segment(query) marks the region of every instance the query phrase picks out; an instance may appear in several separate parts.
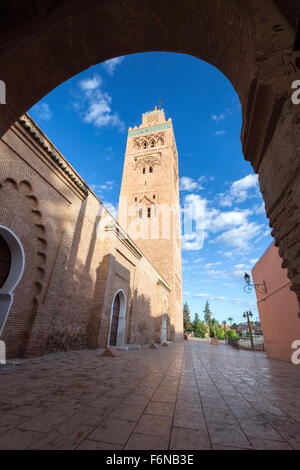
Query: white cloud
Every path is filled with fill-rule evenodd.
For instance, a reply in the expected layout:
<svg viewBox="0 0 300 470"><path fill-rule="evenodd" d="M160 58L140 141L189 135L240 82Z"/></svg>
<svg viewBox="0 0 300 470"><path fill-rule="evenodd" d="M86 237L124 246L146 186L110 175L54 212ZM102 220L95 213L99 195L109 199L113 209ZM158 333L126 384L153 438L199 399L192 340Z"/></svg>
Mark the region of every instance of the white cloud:
<svg viewBox="0 0 300 470"><path fill-rule="evenodd" d="M190 292L183 292L183 296L186 296L187 297L191 295Z"/></svg>
<svg viewBox="0 0 300 470"><path fill-rule="evenodd" d="M210 241L210 243L219 243L224 247L234 248L236 253L249 252L251 247L251 241L255 238L256 242L270 232L265 230L265 226L249 220L249 217L254 214L250 209L225 211L222 211L211 206L211 202L197 194L192 193L185 196L184 200L183 217L184 224L183 229L182 246L184 250L199 250L203 248L204 239L214 234L219 234L215 239ZM233 256L233 250L227 250L229 258Z"/></svg>
<svg viewBox="0 0 300 470"><path fill-rule="evenodd" d="M116 67L126 58L123 56L119 57L117 57L110 60L106 61L102 64L107 73L112 76L114 74Z"/></svg>
<svg viewBox="0 0 300 470"><path fill-rule="evenodd" d="M233 203L233 197L229 194L223 193L219 193L218 196L220 205L223 207L231 207Z"/></svg>
<svg viewBox="0 0 300 470"><path fill-rule="evenodd" d="M219 193L218 196L220 206L225 207L231 207L235 203L242 203L248 199L255 197L261 197L259 190L258 180L258 176L254 174L250 174L232 183L228 191L224 193ZM260 206L255 209L260 212L262 209Z"/></svg>
<svg viewBox="0 0 300 470"><path fill-rule="evenodd" d="M114 204L109 202L104 202L104 205L106 209L110 212L112 216L116 219L117 217L118 208L117 205Z"/></svg>
<svg viewBox="0 0 300 470"><path fill-rule="evenodd" d="M203 183L206 179L205 177L201 177L197 180L191 179L193 178L183 176L183 177L180 178L180 190L189 192L199 190L203 190L202 181Z"/></svg>
<svg viewBox="0 0 300 470"><path fill-rule="evenodd" d="M199 250L203 248L203 241L198 239L197 236L197 234L193 233L195 234L186 234L181 237L181 239L182 249L188 251L195 251Z"/></svg>
<svg viewBox="0 0 300 470"><path fill-rule="evenodd" d="M256 215L266 215L265 206L264 201L260 204L262 205L256 205L253 210Z"/></svg>
<svg viewBox="0 0 300 470"><path fill-rule="evenodd" d="M115 180L111 181L107 181L102 185L100 185L100 188L104 190L109 190L110 192L113 188L115 184Z"/></svg>
<svg viewBox="0 0 300 470"><path fill-rule="evenodd" d="M233 305L237 305L246 309L254 309L258 306L255 304L257 303L244 301L240 299L232 299L222 296L216 296L212 294L200 293L202 294L197 294L193 296L193 298L208 299L206 300L214 301L218 301L231 304Z"/></svg>
<svg viewBox="0 0 300 470"><path fill-rule="evenodd" d="M220 136L228 134L227 133L227 132L223 130L219 130L221 131L216 131L215 134L216 136Z"/></svg>
<svg viewBox="0 0 300 470"><path fill-rule="evenodd" d="M234 182L231 186L230 191L231 196L236 199L236 202L244 202L247 198L249 195L249 190L254 188L256 190L256 194L257 194L258 186L258 175L254 174L250 174L245 177L239 180Z"/></svg>
<svg viewBox="0 0 300 470"><path fill-rule="evenodd" d="M248 216L251 214L251 210L245 210L243 211L239 211L219 212L214 211L212 215L206 223L207 229L214 233L230 228L242 226L246 225L248 220Z"/></svg>
<svg viewBox="0 0 300 470"><path fill-rule="evenodd" d="M205 270L206 269L210 268L214 266L218 266L222 264L221 262L213 262L215 263L209 262L211 263L207 263L203 266Z"/></svg>
<svg viewBox="0 0 300 470"><path fill-rule="evenodd" d="M251 250L252 240L256 238L256 241L261 238L263 226L258 224L254 222L249 222L245 221L242 225L233 228L224 232L217 237L212 243L220 243L224 245L229 247L233 247L241 251L248 252Z"/></svg>
<svg viewBox="0 0 300 470"><path fill-rule="evenodd" d="M110 191L114 188L115 182L116 181L107 181L103 184L91 184L90 187L93 192L101 199L103 199L104 195L104 192L109 191Z"/></svg>
<svg viewBox="0 0 300 470"><path fill-rule="evenodd" d="M233 110L229 108L228 108L222 113L218 114L212 113L211 115L211 119L217 123L223 122L223 121L231 116L233 112Z"/></svg>
<svg viewBox="0 0 300 470"><path fill-rule="evenodd" d="M112 111L111 102L112 104L112 99L107 92L102 91L102 82L101 77L97 76L84 79L79 82L79 86L82 91L81 99L75 102L73 106L75 110L79 112L85 122L93 125L96 127L101 127L110 126L119 128L120 130L124 130L125 126L119 117L118 113Z"/></svg>
<svg viewBox="0 0 300 470"><path fill-rule="evenodd" d="M95 76L95 77L82 80L80 83L81 88L86 91L93 90L99 87L102 83L102 81L100 77L99 76Z"/></svg>
<svg viewBox="0 0 300 470"><path fill-rule="evenodd" d="M46 121L50 121L53 116L53 112L50 109L50 107L48 103L44 102L40 103L39 103L34 106L31 111L35 118L38 119Z"/></svg>

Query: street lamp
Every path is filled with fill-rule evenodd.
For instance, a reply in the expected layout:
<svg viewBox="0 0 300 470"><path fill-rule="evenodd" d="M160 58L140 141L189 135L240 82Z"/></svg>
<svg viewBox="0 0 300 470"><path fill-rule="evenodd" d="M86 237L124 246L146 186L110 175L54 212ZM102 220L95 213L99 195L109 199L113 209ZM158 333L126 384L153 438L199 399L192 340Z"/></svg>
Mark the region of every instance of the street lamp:
<svg viewBox="0 0 300 470"><path fill-rule="evenodd" d="M266 294L267 296L267 290L265 281L261 282L263 283L257 284L253 283L253 284L250 283L251 279L249 274L247 273L245 273L244 279L246 283L246 284L244 287L244 291L248 294L250 294L251 293L253 288L258 292L262 294Z"/></svg>
<svg viewBox="0 0 300 470"><path fill-rule="evenodd" d="M252 348L253 351L254 349L254 344L252 334L252 330L250 320L249 316L250 317L254 316L253 315L251 311L247 312L244 312L243 314L243 318L247 318L248 323L248 327L250 335L251 344Z"/></svg>

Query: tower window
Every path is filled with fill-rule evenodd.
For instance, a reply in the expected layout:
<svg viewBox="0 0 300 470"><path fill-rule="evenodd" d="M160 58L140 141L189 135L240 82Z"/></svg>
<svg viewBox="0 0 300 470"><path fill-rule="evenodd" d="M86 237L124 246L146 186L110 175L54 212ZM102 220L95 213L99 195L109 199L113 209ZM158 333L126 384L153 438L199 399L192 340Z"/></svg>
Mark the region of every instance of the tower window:
<svg viewBox="0 0 300 470"><path fill-rule="evenodd" d="M137 197L135 197L135 202L137 202Z"/></svg>
<svg viewBox="0 0 300 470"><path fill-rule="evenodd" d="M140 209L139 212L139 218L142 219L142 214L143 216L142 212L142 209Z"/></svg>
<svg viewBox="0 0 300 470"><path fill-rule="evenodd" d="M148 208L147 212L148 210L148 218L152 217L151 216L151 208Z"/></svg>
<svg viewBox="0 0 300 470"><path fill-rule="evenodd" d="M155 195L153 195L153 199L155 199Z"/></svg>
<svg viewBox="0 0 300 470"><path fill-rule="evenodd" d="M144 167L143 170L143 174L145 174L146 169Z"/></svg>
<svg viewBox="0 0 300 470"><path fill-rule="evenodd" d="M153 148L155 145L155 143L152 139L150 146Z"/></svg>
<svg viewBox="0 0 300 470"><path fill-rule="evenodd" d="M153 173L153 168L151 166L149 169L149 173Z"/></svg>
<svg viewBox="0 0 300 470"><path fill-rule="evenodd" d="M148 143L144 142L143 147L145 150L147 148L147 144Z"/></svg>

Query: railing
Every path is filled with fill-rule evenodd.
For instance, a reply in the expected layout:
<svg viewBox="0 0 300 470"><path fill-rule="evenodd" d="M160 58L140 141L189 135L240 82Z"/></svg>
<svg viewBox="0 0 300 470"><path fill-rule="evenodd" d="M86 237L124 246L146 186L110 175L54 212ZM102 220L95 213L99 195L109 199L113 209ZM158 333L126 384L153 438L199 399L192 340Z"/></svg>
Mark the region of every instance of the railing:
<svg viewBox="0 0 300 470"><path fill-rule="evenodd" d="M252 350L252 344L250 338L238 338L234 339L228 337L226 343L227 341L227 344L237 349ZM264 339L262 335L257 337L253 337L253 342L254 350L266 351L265 350L264 343Z"/></svg>

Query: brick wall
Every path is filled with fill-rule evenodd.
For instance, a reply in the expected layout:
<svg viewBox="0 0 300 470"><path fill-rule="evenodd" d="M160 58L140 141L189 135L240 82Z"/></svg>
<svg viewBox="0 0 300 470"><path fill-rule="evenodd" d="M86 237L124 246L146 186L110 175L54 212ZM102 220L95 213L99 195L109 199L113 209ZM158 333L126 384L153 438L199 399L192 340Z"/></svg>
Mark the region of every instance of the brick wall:
<svg viewBox="0 0 300 470"><path fill-rule="evenodd" d="M14 293L14 302L2 335L7 347L8 357L31 356L51 351L103 346L107 345L112 302L116 292L121 289L125 292L127 301L125 342L142 343L160 340L161 320L170 290L163 278L132 242L120 235L117 224L98 199L86 186L80 177L43 133L28 116L24 116L21 122L16 123L4 136L0 143L0 224L9 227L20 240L24 248L26 260L24 274Z"/></svg>

